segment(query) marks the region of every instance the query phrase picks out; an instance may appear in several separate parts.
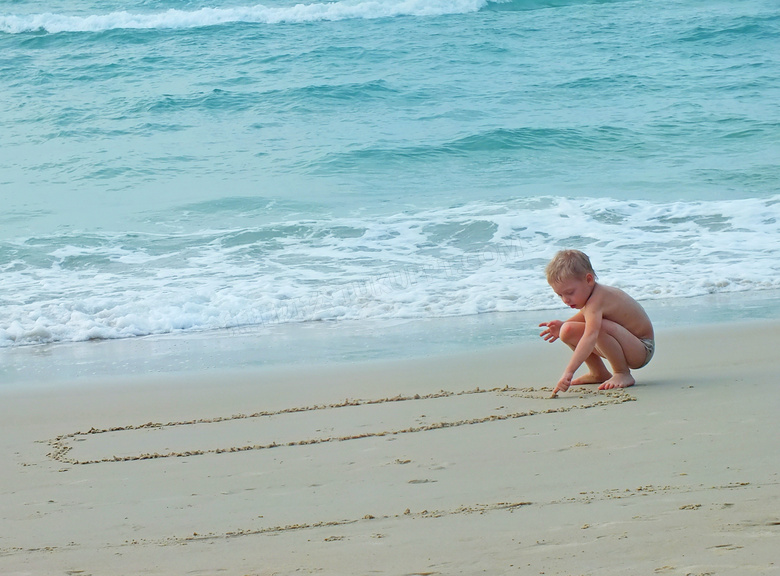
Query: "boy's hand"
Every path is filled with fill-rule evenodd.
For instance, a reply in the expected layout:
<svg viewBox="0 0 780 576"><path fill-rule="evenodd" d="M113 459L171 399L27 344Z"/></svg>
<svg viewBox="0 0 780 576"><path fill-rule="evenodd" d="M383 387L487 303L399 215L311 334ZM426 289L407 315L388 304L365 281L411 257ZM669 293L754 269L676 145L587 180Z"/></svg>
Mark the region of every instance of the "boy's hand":
<svg viewBox="0 0 780 576"><path fill-rule="evenodd" d="M551 343L555 341L559 338L561 326L563 325L563 322L559 320L555 320L548 322L544 322L538 325L541 327L546 327L546 329L541 332L540 335L544 340Z"/></svg>
<svg viewBox="0 0 780 576"><path fill-rule="evenodd" d="M558 392L563 392L567 391L570 386L572 382L573 374L569 373L564 373L559 381L553 391L553 396L557 395Z"/></svg>

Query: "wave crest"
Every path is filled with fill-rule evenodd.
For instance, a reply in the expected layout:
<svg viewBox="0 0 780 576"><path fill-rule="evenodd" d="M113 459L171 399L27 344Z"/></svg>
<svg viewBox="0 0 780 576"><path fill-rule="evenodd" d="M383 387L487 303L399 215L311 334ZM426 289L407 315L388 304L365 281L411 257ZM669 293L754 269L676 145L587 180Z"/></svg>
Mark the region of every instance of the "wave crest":
<svg viewBox="0 0 780 576"><path fill-rule="evenodd" d="M270 7L260 4L252 6L227 8L203 8L192 11L173 9L157 13L132 13L124 11L83 16L48 13L24 15L0 15L0 31L7 33L45 32L50 33L73 32L99 32L117 29L188 29L236 23L270 24L344 20L349 19L372 19L405 16L434 16L477 12L493 0L399 0L380 2L373 0L342 0L336 2L299 4L283 7Z"/></svg>

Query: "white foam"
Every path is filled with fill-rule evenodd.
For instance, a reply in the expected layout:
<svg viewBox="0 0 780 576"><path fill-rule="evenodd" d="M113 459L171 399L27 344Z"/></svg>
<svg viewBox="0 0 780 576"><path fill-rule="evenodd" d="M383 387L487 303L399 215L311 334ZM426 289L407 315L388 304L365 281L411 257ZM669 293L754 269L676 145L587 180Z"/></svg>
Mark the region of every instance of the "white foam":
<svg viewBox="0 0 780 576"><path fill-rule="evenodd" d="M252 230L213 230L164 238L171 252L163 255L150 253L160 236L117 233L84 237L77 234L34 239L46 254L35 254L35 264L15 256L2 270L6 290L0 297L0 346L127 337L174 332L325 320L398 319L444 317L560 308L560 303L544 281L543 266L562 247L577 247L589 253L602 282L621 287L638 299L683 298L705 294L780 289L780 197L729 201L659 203L591 198L543 198L487 203L369 218L341 218L269 223ZM10 252L31 246L23 238L1 248ZM245 245L235 241L246 236Z"/></svg>
<svg viewBox="0 0 780 576"><path fill-rule="evenodd" d="M243 7L221 8L203 8L192 11L173 9L157 13L132 13L124 11L84 16L48 13L25 15L0 15L0 31L7 33L19 33L41 31L52 33L69 32L97 32L116 29L174 29L206 27L240 22L263 24L298 23L352 19L371 19L404 16L433 16L476 12L487 4L488 0L361 0L354 1L342 0L336 2L300 4L283 7L270 7L260 4Z"/></svg>

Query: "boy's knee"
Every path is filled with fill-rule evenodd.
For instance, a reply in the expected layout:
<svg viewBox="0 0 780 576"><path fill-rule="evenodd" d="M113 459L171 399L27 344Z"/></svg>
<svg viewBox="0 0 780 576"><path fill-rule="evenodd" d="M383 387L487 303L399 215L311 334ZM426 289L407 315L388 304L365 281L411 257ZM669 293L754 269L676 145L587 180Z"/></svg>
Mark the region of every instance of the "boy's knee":
<svg viewBox="0 0 780 576"><path fill-rule="evenodd" d="M570 322L566 322L562 324L559 335L560 335L560 339L567 343L572 343L576 344L581 336L582 331L577 324Z"/></svg>

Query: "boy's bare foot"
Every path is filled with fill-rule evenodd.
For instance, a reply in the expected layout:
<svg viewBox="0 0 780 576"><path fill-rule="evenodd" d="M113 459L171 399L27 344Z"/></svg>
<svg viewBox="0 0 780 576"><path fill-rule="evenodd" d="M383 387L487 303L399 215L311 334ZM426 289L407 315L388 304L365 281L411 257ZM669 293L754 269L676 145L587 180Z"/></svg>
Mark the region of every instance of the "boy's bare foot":
<svg viewBox="0 0 780 576"><path fill-rule="evenodd" d="M604 390L618 388L624 388L629 387L635 384L635 379L629 374L620 373L616 374L599 386L598 390Z"/></svg>
<svg viewBox="0 0 780 576"><path fill-rule="evenodd" d="M592 372L577 378L572 381L572 385L602 384L609 380L613 375L608 371L604 371L603 373L599 373L595 374Z"/></svg>

